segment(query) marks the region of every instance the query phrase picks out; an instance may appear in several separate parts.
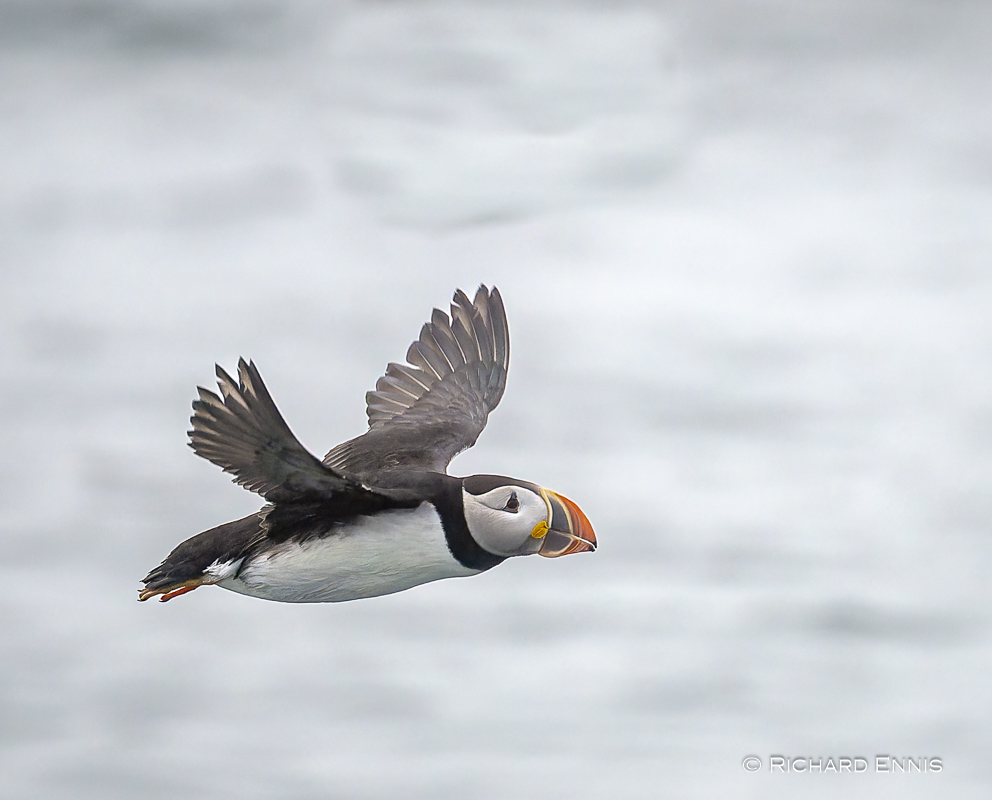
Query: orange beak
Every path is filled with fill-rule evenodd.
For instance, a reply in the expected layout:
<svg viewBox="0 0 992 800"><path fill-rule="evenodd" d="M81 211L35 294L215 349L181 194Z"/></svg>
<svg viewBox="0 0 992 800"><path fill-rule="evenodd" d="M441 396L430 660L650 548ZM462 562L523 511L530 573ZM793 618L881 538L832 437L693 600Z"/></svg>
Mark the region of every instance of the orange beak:
<svg viewBox="0 0 992 800"><path fill-rule="evenodd" d="M548 507L548 529L539 552L542 556L553 558L580 552L594 552L597 547L597 541L591 524L586 516L576 504L567 498L547 489L540 489Z"/></svg>

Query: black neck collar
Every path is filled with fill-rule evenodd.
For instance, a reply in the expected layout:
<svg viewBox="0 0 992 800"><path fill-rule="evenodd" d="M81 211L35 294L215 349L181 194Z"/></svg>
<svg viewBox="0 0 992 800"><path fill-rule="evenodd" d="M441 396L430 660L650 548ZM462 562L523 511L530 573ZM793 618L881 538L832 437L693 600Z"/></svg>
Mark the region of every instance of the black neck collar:
<svg viewBox="0 0 992 800"><path fill-rule="evenodd" d="M471 535L464 516L462 485L461 480L445 481L436 505L449 549L457 561L467 568L483 571L487 570L503 562L506 558L491 553L481 547Z"/></svg>

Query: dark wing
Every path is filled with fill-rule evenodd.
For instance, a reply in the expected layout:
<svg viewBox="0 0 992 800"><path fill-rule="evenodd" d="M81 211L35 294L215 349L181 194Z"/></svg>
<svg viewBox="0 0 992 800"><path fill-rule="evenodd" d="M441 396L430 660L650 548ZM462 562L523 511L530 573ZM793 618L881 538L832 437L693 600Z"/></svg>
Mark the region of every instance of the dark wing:
<svg viewBox="0 0 992 800"><path fill-rule="evenodd" d="M321 462L303 447L288 427L269 394L255 366L240 359L239 368L240 386L220 366L216 367L221 396L199 386L199 399L193 402L194 413L191 418L190 445L195 452L233 475L236 482L275 504L324 502L348 499L350 505L355 501L375 507L387 498L387 494L374 492L353 479L339 474Z"/></svg>
<svg viewBox="0 0 992 800"><path fill-rule="evenodd" d="M333 448L324 459L325 466L364 477L395 469L418 469L444 473L453 456L473 445L486 425L488 414L496 407L504 392L509 358L509 337L504 307L498 290L480 286L472 302L460 289L454 294L450 317L437 308L407 352L407 365L390 363L373 391L366 395L370 429L365 434Z"/></svg>

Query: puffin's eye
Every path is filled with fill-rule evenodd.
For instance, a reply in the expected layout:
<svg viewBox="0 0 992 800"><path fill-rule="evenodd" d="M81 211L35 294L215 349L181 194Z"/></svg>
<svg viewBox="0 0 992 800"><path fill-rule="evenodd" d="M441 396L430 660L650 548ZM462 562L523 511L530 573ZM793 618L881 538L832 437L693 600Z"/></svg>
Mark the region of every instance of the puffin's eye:
<svg viewBox="0 0 992 800"><path fill-rule="evenodd" d="M516 492L511 492L511 494L505 505L504 510L514 513L518 511L520 505L517 496Z"/></svg>

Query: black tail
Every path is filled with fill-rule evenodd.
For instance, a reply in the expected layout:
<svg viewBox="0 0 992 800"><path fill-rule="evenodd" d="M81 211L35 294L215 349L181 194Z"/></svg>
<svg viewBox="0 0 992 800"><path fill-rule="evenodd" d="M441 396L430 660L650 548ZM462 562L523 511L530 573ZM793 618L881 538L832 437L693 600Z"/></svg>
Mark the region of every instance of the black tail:
<svg viewBox="0 0 992 800"><path fill-rule="evenodd" d="M154 569L143 579L144 589L139 591L141 601L153 596L173 592L183 587L193 588L205 582L204 573L214 563L225 564L246 557L264 535L261 525L261 511L244 518L224 524L196 535L178 545L160 565Z"/></svg>

